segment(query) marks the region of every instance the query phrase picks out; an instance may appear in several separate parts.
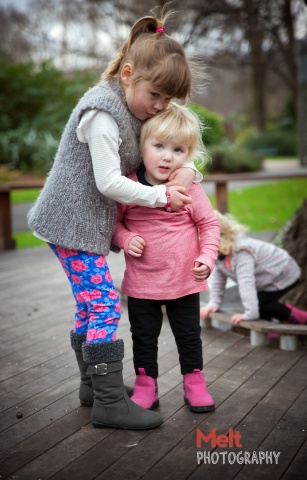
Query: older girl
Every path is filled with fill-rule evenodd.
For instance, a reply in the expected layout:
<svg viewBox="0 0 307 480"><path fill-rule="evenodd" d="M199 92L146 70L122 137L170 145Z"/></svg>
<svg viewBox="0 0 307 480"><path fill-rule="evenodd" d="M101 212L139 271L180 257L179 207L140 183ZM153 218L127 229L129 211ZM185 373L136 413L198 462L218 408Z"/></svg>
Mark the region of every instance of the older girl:
<svg viewBox="0 0 307 480"><path fill-rule="evenodd" d="M115 338L121 310L119 299L108 268L106 258L111 247L111 240L116 224L116 201L147 206L151 208L166 206L167 198L165 185L158 185L154 188L136 183L126 177L139 166L138 139L142 123L167 107L172 97L187 99L191 90L191 71L183 49L179 43L166 34L165 23L167 15L159 19L155 14L139 19L132 28L128 39L102 76L101 82L86 92L73 111L65 128L53 166L38 200L29 213L29 226L37 236L46 240L61 263L70 282L76 305L74 329L71 333L71 344L76 353L81 376L80 400L83 405L93 405L92 422L95 427L113 427L135 429L151 428L161 424L163 420L158 413L148 412L135 405L128 397L123 385L122 374L124 351L123 341ZM195 168L178 169L174 183L169 186L170 204L175 210L192 201L186 189L195 178Z"/></svg>

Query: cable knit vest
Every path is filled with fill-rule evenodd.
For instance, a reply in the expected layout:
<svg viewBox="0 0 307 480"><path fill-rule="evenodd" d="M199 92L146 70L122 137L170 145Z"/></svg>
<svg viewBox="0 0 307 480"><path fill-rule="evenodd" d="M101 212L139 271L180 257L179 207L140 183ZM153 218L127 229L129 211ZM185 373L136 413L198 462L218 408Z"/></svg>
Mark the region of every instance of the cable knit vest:
<svg viewBox="0 0 307 480"><path fill-rule="evenodd" d="M110 249L111 238L115 228L116 218L116 202L102 195L96 187L90 153L88 144L80 142L77 137L76 130L83 113L89 109L97 109L110 113L118 124L120 137L122 141L119 150L122 175L128 175L138 168L140 163L138 145L138 139L142 122L133 117L129 111L125 102L125 95L123 90L114 79L96 86L87 91L78 103L71 115L64 130L55 159L54 163L38 199L28 214L28 222L29 228L58 246L107 255Z"/></svg>

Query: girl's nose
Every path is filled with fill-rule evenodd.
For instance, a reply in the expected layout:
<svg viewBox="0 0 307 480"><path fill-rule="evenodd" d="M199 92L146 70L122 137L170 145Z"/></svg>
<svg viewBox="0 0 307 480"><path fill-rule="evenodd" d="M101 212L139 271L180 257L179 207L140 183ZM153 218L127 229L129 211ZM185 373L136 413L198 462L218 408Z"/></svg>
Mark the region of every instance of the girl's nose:
<svg viewBox="0 0 307 480"><path fill-rule="evenodd" d="M171 151L166 149L163 154L163 160L167 161L171 161L172 158Z"/></svg>
<svg viewBox="0 0 307 480"><path fill-rule="evenodd" d="M154 108L158 111L161 111L165 109L167 105L167 102L159 101L158 101L154 104Z"/></svg>

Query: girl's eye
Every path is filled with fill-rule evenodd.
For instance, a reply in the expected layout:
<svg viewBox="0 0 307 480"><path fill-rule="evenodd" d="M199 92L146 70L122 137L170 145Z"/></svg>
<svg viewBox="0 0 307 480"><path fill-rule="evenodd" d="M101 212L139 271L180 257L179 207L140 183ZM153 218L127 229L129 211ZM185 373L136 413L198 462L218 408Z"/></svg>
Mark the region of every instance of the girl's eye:
<svg viewBox="0 0 307 480"><path fill-rule="evenodd" d="M178 153L183 152L182 148L178 147L176 149L175 147L175 152Z"/></svg>
<svg viewBox="0 0 307 480"><path fill-rule="evenodd" d="M155 144L156 148L160 149L164 147L163 146L162 144L156 144L156 146Z"/></svg>

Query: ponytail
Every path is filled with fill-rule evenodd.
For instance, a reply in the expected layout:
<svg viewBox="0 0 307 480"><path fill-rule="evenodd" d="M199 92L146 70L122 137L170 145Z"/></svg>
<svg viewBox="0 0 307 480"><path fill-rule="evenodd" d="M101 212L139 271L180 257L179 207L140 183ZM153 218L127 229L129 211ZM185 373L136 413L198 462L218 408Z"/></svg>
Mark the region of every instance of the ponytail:
<svg viewBox="0 0 307 480"><path fill-rule="evenodd" d="M169 17L173 15L172 11L164 13L166 5L162 9L160 18L151 10L152 15L146 16L136 21L131 30L128 38L102 75L101 81L108 80L119 74L123 65L129 62L134 65L134 83L143 80L150 81L153 85L172 97L184 99L190 96L191 90L191 75L190 68L183 47L175 40L166 34L166 29L165 25Z"/></svg>
<svg viewBox="0 0 307 480"><path fill-rule="evenodd" d="M127 40L123 45L115 57L111 62L108 67L103 73L101 78L104 80L108 80L114 76L119 72L122 61L136 39L141 35L147 33L156 33L156 29L159 25L158 24L158 20L153 16L145 16L137 21L133 26L130 32L129 36Z"/></svg>

